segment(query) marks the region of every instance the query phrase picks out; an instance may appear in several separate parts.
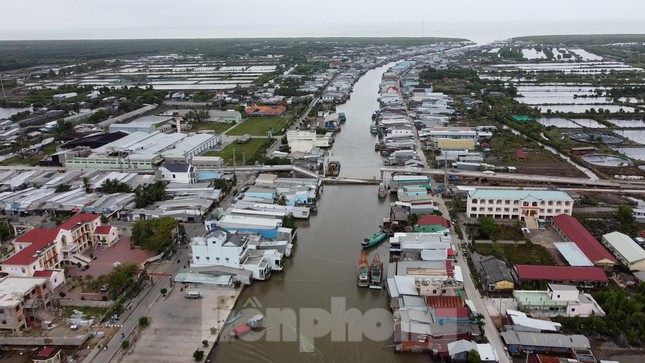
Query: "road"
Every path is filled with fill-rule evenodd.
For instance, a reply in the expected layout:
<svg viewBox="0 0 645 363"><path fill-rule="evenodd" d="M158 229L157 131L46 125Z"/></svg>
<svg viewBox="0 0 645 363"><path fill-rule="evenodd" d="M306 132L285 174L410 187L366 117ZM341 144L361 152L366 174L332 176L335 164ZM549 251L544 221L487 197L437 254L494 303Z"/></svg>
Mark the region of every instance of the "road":
<svg viewBox="0 0 645 363"><path fill-rule="evenodd" d="M457 255L457 265L461 268L463 277L463 286L468 299L473 302L478 313L484 317L485 325L484 324L485 335L489 342L497 352L499 359L499 363L510 363L512 361L508 355L499 333L497 331L479 291L475 286L471 277L471 272L463 254L461 251L465 249L461 248L464 241L459 239L452 224L450 229L452 240L457 242L459 252ZM442 198L438 198L438 207L445 217L449 214Z"/></svg>

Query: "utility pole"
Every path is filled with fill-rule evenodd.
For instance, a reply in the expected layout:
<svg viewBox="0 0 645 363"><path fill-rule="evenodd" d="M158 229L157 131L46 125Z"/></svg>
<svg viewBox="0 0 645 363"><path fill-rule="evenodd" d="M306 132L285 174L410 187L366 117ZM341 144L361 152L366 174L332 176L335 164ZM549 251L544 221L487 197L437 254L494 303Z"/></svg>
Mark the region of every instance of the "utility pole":
<svg viewBox="0 0 645 363"><path fill-rule="evenodd" d="M3 97L5 102L5 105L9 104L8 103L5 92L2 76L1 72L0 75L0 86L2 90Z"/></svg>
<svg viewBox="0 0 645 363"><path fill-rule="evenodd" d="M233 152L233 167L234 179L237 179L236 172L236 151L234 147Z"/></svg>

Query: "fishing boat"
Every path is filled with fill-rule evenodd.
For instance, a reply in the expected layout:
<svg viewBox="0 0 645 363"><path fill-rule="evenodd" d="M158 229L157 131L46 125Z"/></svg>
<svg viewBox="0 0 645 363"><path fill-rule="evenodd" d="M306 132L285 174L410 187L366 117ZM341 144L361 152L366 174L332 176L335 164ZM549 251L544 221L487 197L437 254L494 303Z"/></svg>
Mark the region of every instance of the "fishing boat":
<svg viewBox="0 0 645 363"><path fill-rule="evenodd" d="M383 263L381 262L378 254L376 254L370 266L370 282L369 289L383 289L382 283L383 275Z"/></svg>
<svg viewBox="0 0 645 363"><path fill-rule="evenodd" d="M385 198L387 194L387 189L383 183L381 183L380 185L379 183L378 194L378 198Z"/></svg>
<svg viewBox="0 0 645 363"><path fill-rule="evenodd" d="M340 161L329 161L327 168L327 172L326 175L334 177L338 176L340 172L341 165Z"/></svg>
<svg viewBox="0 0 645 363"><path fill-rule="evenodd" d="M364 240L361 244L362 248L365 249L370 248L378 244L384 240L387 236L387 234L381 231L382 232L375 233Z"/></svg>
<svg viewBox="0 0 645 363"><path fill-rule="evenodd" d="M369 287L369 264L367 258L367 254L365 251L361 251L360 257L357 270L357 285L360 287Z"/></svg>
<svg viewBox="0 0 645 363"><path fill-rule="evenodd" d="M226 320L225 324L231 324L238 320L240 318L244 315L244 312L237 312L227 320Z"/></svg>
<svg viewBox="0 0 645 363"><path fill-rule="evenodd" d="M378 134L378 126L374 124L373 123L370 127L370 133L375 135Z"/></svg>
<svg viewBox="0 0 645 363"><path fill-rule="evenodd" d="M339 112L338 115L339 120L341 124L346 122L347 119L346 116L344 112Z"/></svg>
<svg viewBox="0 0 645 363"><path fill-rule="evenodd" d="M246 334L250 332L254 329L262 325L264 317L262 314L257 314L247 321L247 323L236 328L231 332L231 336L240 336Z"/></svg>

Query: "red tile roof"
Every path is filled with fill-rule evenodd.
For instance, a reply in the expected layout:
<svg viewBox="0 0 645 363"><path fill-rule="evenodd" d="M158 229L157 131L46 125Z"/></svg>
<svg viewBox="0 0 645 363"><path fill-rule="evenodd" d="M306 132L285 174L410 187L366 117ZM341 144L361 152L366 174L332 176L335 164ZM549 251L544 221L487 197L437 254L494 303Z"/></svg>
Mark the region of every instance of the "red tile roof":
<svg viewBox="0 0 645 363"><path fill-rule="evenodd" d="M561 266L527 265L514 265L519 280L536 280L559 281L609 281L603 269L596 267L583 267Z"/></svg>
<svg viewBox="0 0 645 363"><path fill-rule="evenodd" d="M439 307L435 308L435 316L440 317L462 317L466 318L469 317L469 312L467 307Z"/></svg>
<svg viewBox="0 0 645 363"><path fill-rule="evenodd" d="M287 111L285 106L261 106L255 105L257 106L251 106L246 108L245 111L246 114L250 115L254 113L265 114L269 114L280 115Z"/></svg>
<svg viewBox="0 0 645 363"><path fill-rule="evenodd" d="M33 277L44 277L48 278L51 277L54 271L50 270L39 270L34 272Z"/></svg>
<svg viewBox="0 0 645 363"><path fill-rule="evenodd" d="M97 226L94 232L96 234L109 234L112 228L112 226Z"/></svg>
<svg viewBox="0 0 645 363"><path fill-rule="evenodd" d="M62 224L62 225L58 227L65 230L70 230L77 226L80 223L91 222L101 217L99 215L91 214L77 214L73 216L69 219L69 220Z"/></svg>
<svg viewBox="0 0 645 363"><path fill-rule="evenodd" d="M615 259L585 227L575 218L565 214L564 214L553 217L553 223L558 226L569 240L575 243L580 250L585 254L590 261L596 263L602 260L608 260L614 263L617 263Z"/></svg>
<svg viewBox="0 0 645 363"><path fill-rule="evenodd" d="M425 215L420 217L419 218L417 224L420 225L441 225L447 228L451 227L449 221L444 218L440 216L430 215Z"/></svg>
<svg viewBox="0 0 645 363"><path fill-rule="evenodd" d="M522 150L517 150L516 153L516 158L519 159L526 159L526 155L524 151Z"/></svg>
<svg viewBox="0 0 645 363"><path fill-rule="evenodd" d="M32 263L38 259L34 256L37 251L47 246L48 244L53 243L58 234L59 229L48 229L36 228L38 229L33 229L23 235L19 236L16 240L16 242L31 243L31 244L6 260L2 263L9 265L27 265Z"/></svg>
<svg viewBox="0 0 645 363"><path fill-rule="evenodd" d="M465 303L463 298L456 296L426 296L426 302L428 307L464 307Z"/></svg>

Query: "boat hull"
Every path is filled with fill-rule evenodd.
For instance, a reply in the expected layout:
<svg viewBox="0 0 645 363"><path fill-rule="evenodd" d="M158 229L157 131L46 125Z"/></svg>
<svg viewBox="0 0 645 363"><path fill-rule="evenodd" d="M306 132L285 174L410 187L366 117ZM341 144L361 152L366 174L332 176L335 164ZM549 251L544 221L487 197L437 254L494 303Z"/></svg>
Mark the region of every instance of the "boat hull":
<svg viewBox="0 0 645 363"><path fill-rule="evenodd" d="M367 238L367 241L362 242L361 245L363 249L367 249L375 246L384 241L387 236L387 234L383 233L378 233Z"/></svg>

